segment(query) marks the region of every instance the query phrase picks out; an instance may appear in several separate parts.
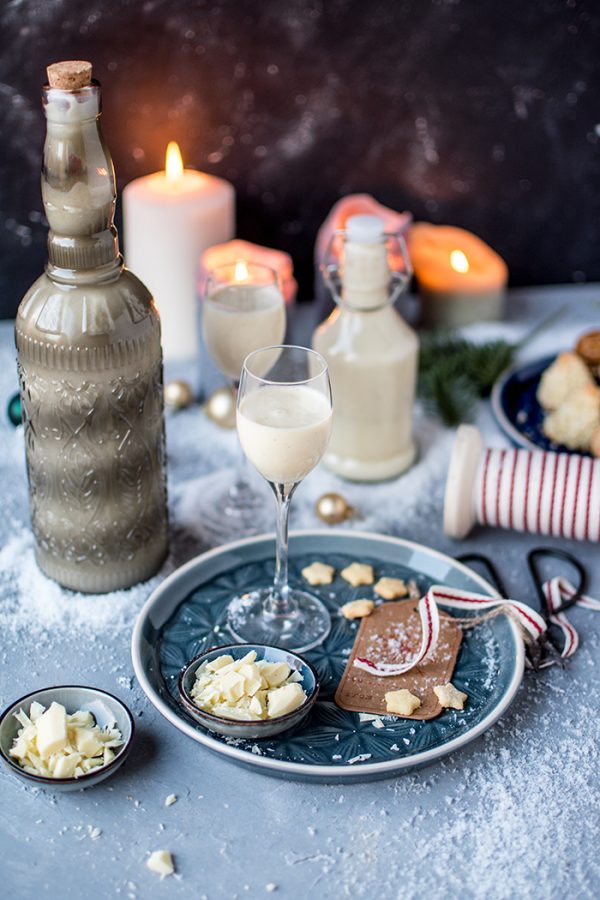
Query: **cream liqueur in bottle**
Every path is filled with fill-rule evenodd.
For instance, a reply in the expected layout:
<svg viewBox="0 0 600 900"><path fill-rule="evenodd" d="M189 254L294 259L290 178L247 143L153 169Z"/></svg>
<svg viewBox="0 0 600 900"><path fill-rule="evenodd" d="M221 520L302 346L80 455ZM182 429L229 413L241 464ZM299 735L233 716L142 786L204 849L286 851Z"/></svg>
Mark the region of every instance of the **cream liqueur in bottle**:
<svg viewBox="0 0 600 900"><path fill-rule="evenodd" d="M79 60L51 65L42 95L47 124L42 177L42 196L49 227L47 268L26 294L18 309L15 332L26 447L31 518L36 544L36 558L42 571L66 587L84 592L105 592L129 586L154 574L164 560L168 544L160 320L149 291L123 264L113 220L116 196L114 168L100 131L100 85L91 78L91 64Z"/></svg>
<svg viewBox="0 0 600 900"><path fill-rule="evenodd" d="M402 239L384 234L383 221L375 216L361 215L349 218L346 231L341 234L342 243L339 260L325 272L338 307L315 331L312 344L314 349L324 356L329 366L333 398L333 430L331 440L322 461L335 473L346 479L360 481L378 481L393 478L408 468L416 457L412 431L418 354L418 337L392 305L409 283L408 257ZM389 263L394 257L392 244L397 241L397 254L405 259L403 270L395 275Z"/></svg>

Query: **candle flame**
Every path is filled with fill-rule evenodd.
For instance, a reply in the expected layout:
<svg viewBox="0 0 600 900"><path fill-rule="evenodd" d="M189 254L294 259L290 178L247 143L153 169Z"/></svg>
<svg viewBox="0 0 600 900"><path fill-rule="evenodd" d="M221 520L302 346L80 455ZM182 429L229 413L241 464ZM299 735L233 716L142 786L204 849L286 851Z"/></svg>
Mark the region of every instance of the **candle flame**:
<svg viewBox="0 0 600 900"><path fill-rule="evenodd" d="M247 280L249 276L249 272L247 264L244 259L240 259L236 261L234 271L234 280L237 282L242 282Z"/></svg>
<svg viewBox="0 0 600 900"><path fill-rule="evenodd" d="M165 168L167 180L171 183L175 183L181 178L184 169L183 162L179 146L176 141L170 141L167 146L165 158Z"/></svg>
<svg viewBox="0 0 600 900"><path fill-rule="evenodd" d="M467 257L463 251L458 249L456 249L450 252L450 264L452 269L457 272L463 274L468 272L470 268L470 265Z"/></svg>

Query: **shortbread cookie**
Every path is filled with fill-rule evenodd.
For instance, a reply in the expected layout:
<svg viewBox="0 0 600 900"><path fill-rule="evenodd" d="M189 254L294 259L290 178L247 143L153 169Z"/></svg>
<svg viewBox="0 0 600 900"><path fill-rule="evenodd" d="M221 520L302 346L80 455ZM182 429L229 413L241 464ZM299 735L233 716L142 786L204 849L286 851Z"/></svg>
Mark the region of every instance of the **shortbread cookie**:
<svg viewBox="0 0 600 900"><path fill-rule="evenodd" d="M371 614L375 606L374 601L367 599L359 599L347 603L342 606L340 611L343 616L348 619L354 619L363 618Z"/></svg>
<svg viewBox="0 0 600 900"><path fill-rule="evenodd" d="M467 694L458 690L451 682L443 685L434 686L433 690L438 699L441 706L445 708L452 708L458 710L463 710L465 701L469 698Z"/></svg>
<svg viewBox="0 0 600 900"><path fill-rule="evenodd" d="M381 597L386 600L393 600L404 597L408 594L408 590L407 586L403 580L389 577L383 577L378 580L374 587L374 591Z"/></svg>
<svg viewBox="0 0 600 900"><path fill-rule="evenodd" d="M354 587L373 584L374 580L374 573L371 565L354 562L341 571L341 576Z"/></svg>
<svg viewBox="0 0 600 900"><path fill-rule="evenodd" d="M304 568L301 573L305 580L312 586L319 585L329 585L334 581L335 569L333 566L320 562L316 561Z"/></svg>
<svg viewBox="0 0 600 900"><path fill-rule="evenodd" d="M385 693L386 711L392 714L407 717L412 715L421 705L421 700L406 689L399 690L391 691Z"/></svg>

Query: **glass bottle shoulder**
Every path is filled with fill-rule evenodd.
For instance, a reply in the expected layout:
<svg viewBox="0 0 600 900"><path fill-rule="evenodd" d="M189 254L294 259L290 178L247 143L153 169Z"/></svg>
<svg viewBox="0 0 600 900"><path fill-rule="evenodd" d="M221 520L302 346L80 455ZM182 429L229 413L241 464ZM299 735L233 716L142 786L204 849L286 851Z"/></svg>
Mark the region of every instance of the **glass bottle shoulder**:
<svg viewBox="0 0 600 900"><path fill-rule="evenodd" d="M418 352L418 339L416 333L393 307L386 307L372 312L361 312L338 308L314 331L313 348L327 356L352 357L402 357Z"/></svg>

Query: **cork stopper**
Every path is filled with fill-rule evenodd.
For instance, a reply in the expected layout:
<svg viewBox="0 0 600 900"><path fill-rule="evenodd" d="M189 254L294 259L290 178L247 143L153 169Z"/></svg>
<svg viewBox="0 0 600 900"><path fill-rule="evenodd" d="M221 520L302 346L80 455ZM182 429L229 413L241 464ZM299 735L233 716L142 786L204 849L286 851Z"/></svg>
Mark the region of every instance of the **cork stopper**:
<svg viewBox="0 0 600 900"><path fill-rule="evenodd" d="M71 60L54 63L47 67L47 74L50 87L62 90L67 90L74 91L87 86L91 83L92 70L92 66L90 62L81 60Z"/></svg>

